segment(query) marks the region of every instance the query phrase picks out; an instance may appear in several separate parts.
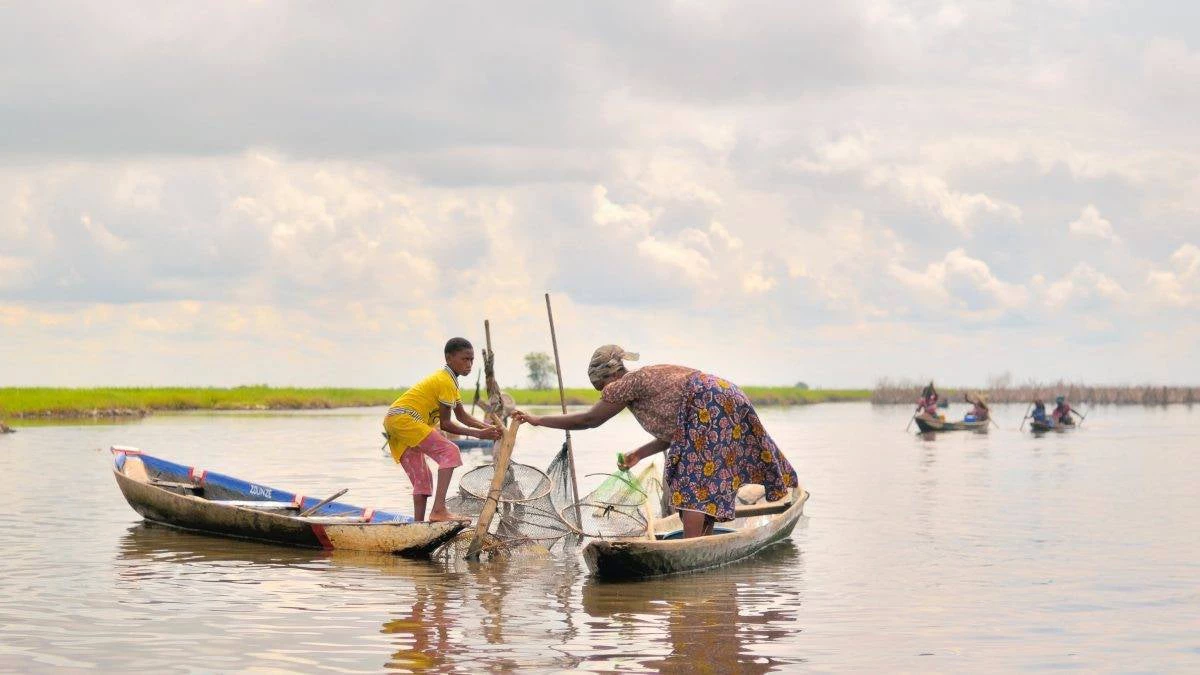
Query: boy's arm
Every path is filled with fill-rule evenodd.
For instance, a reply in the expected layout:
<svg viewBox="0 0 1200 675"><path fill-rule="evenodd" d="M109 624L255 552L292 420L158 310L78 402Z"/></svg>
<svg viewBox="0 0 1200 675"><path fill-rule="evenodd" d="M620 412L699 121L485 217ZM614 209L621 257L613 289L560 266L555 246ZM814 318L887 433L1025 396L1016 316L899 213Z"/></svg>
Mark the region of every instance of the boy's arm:
<svg viewBox="0 0 1200 675"><path fill-rule="evenodd" d="M484 429L489 427L490 425L471 416L465 409L463 403L460 401L456 403L454 410L455 416L459 422L476 429Z"/></svg>
<svg viewBox="0 0 1200 675"><path fill-rule="evenodd" d="M445 431L465 436L495 440L501 436L500 428L485 425L481 427L464 427L459 425L452 420L450 406L439 402L439 416L440 428ZM461 409L461 402L455 408Z"/></svg>

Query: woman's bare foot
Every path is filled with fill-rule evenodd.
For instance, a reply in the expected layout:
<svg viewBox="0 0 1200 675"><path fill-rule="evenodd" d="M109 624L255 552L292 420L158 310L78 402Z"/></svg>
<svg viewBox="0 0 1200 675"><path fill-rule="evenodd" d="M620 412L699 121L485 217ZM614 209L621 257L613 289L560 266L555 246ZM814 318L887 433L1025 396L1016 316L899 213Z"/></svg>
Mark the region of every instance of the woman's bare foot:
<svg viewBox="0 0 1200 675"><path fill-rule="evenodd" d="M430 513L428 522L462 521L469 521L472 519L468 516L455 514L445 510L437 511L435 510Z"/></svg>

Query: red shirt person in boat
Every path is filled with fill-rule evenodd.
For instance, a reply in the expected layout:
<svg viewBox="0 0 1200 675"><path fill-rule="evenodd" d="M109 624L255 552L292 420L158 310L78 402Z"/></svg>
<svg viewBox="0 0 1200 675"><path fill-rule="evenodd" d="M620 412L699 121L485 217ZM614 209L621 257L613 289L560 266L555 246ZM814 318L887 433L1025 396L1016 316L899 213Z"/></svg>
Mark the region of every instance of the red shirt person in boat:
<svg viewBox="0 0 1200 675"><path fill-rule="evenodd" d="M734 519L737 489L747 483L764 485L767 500L782 500L798 483L797 474L766 431L747 396L734 384L721 378L679 365L653 365L629 372L623 362L639 358L616 345L605 345L595 350L587 372L594 387L602 392L601 400L588 411L563 415L537 416L516 410L514 417L529 424L567 430L595 428L628 407L641 426L655 439L626 455L618 468L628 469L646 457L665 451L664 483L671 503L679 513L685 538L712 534L714 522Z"/></svg>
<svg viewBox="0 0 1200 675"><path fill-rule="evenodd" d="M938 411L939 396L932 381L923 389L922 394L917 403L917 411L935 419L940 419L941 417Z"/></svg>
<svg viewBox="0 0 1200 675"><path fill-rule="evenodd" d="M1064 396L1058 396L1056 399L1056 407L1051 414L1051 419L1057 424L1070 425L1074 425L1074 420L1071 414L1074 410Z"/></svg>

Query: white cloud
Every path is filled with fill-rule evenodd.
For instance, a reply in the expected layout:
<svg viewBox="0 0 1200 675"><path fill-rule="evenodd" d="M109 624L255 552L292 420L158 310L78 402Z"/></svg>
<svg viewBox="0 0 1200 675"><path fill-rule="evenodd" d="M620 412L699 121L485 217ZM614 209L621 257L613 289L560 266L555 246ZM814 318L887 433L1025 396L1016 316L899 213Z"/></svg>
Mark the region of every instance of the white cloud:
<svg viewBox="0 0 1200 675"><path fill-rule="evenodd" d="M1073 234L1101 238L1118 244L1121 240L1114 232L1111 222L1103 218L1096 207L1089 203L1082 211L1079 218L1069 223L1068 230Z"/></svg>
<svg viewBox="0 0 1200 675"><path fill-rule="evenodd" d="M1088 263L1078 263L1069 274L1045 288L1044 304L1048 309L1055 310L1076 305L1081 301L1094 297L1102 298L1113 303L1127 301L1131 296L1118 282L1096 270Z"/></svg>
<svg viewBox="0 0 1200 675"><path fill-rule="evenodd" d="M609 200L607 188L598 184L592 191L592 196L595 202L595 206L592 216L594 223L602 227L614 227L623 234L633 234L645 232L654 218L651 213L637 204L629 205L621 205Z"/></svg>
<svg viewBox="0 0 1200 675"><path fill-rule="evenodd" d="M664 267L673 272L681 274L690 281L695 283L707 280L713 277L709 261L704 254L694 248L684 244L660 240L651 235L637 243L637 252L654 264Z"/></svg>
<svg viewBox="0 0 1200 675"><path fill-rule="evenodd" d="M80 222L91 237L94 243L104 251L110 253L120 253L125 251L129 248L129 244L109 231L102 223L93 220L89 214L85 213L80 218Z"/></svg>
<svg viewBox="0 0 1200 675"><path fill-rule="evenodd" d="M1200 247L1186 242L1171 255L1170 262L1174 269L1165 270L1159 269L1150 271L1147 276L1147 285L1151 299L1161 304L1176 307L1188 307L1194 304L1200 305Z"/></svg>
<svg viewBox="0 0 1200 675"><path fill-rule="evenodd" d="M1006 311L1024 306L1028 299L1028 291L1024 286L1004 282L995 276L986 262L968 255L962 248L949 251L941 261L929 264L923 271L914 271L894 262L888 269L889 274L912 291L914 302L956 313L960 318L973 321L995 319Z"/></svg>

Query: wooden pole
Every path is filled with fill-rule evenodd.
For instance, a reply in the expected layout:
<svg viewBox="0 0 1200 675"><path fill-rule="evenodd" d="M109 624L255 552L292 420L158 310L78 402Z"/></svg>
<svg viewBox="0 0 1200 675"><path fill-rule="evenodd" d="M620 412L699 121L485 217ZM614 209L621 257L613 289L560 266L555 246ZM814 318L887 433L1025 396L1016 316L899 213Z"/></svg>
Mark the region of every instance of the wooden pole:
<svg viewBox="0 0 1200 675"><path fill-rule="evenodd" d="M514 417L501 439L499 448L495 455L494 474L488 495L479 517L474 536L465 557L468 560L478 560L492 519L495 513L508 469L510 457L514 446L517 430L521 422Z"/></svg>
<svg viewBox="0 0 1200 675"><path fill-rule="evenodd" d="M492 345L489 320L485 320L484 324L485 328L486 351L484 362L487 392L488 392L489 411L485 416L491 424L502 427L502 400L494 373L494 353Z"/></svg>
<svg viewBox="0 0 1200 675"><path fill-rule="evenodd" d="M348 492L349 488L345 488L326 498L308 509L305 510L298 515L301 517L306 517L313 514L322 507L342 496Z"/></svg>
<svg viewBox="0 0 1200 675"><path fill-rule="evenodd" d="M1022 421L1019 427L1019 431L1023 431L1023 427L1026 421L1029 417L1029 412L1031 411L1034 404L1032 402L1027 408L1026 412L1022 419Z"/></svg>
<svg viewBox="0 0 1200 675"><path fill-rule="evenodd" d="M551 335L560 400L561 413L566 414L565 394L562 377L554 322L552 313L550 295L546 292L545 299ZM578 490L573 452L573 445L569 429L565 434L565 439L568 455L568 464L573 496L577 502L581 497ZM582 525L580 509L573 509L576 521L575 526L581 530Z"/></svg>

